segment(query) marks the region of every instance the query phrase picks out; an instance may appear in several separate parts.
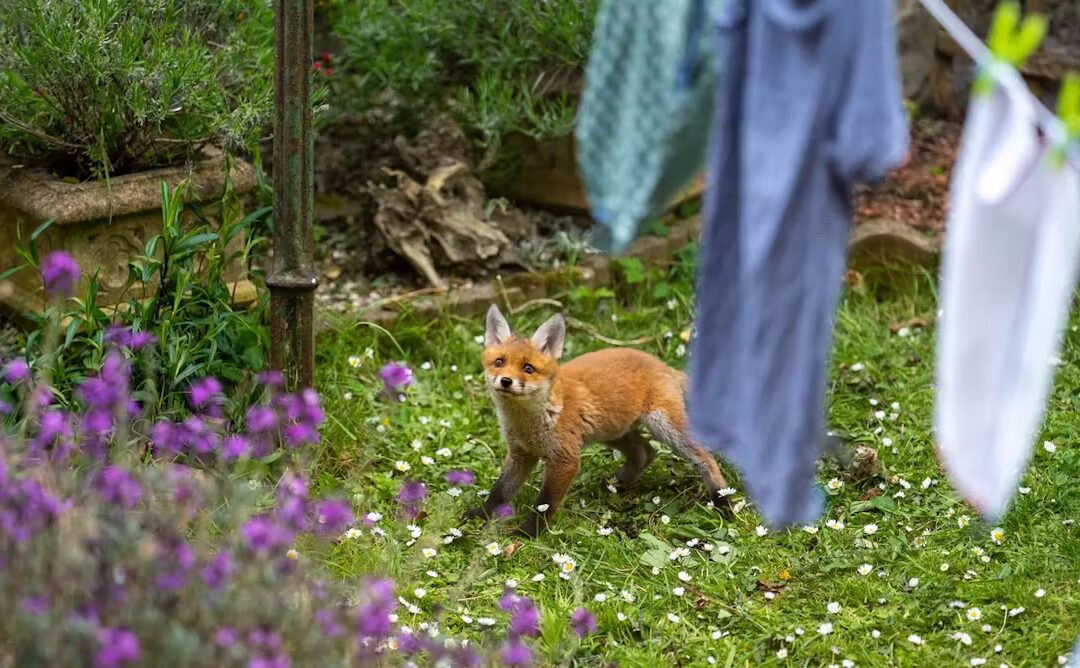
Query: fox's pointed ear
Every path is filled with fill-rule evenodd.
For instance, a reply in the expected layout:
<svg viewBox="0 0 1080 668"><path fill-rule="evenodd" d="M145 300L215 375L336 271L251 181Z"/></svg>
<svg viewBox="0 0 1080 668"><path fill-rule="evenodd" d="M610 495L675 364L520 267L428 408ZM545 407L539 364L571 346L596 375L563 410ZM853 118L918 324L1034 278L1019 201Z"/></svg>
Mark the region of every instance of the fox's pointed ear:
<svg viewBox="0 0 1080 668"><path fill-rule="evenodd" d="M532 343L545 354L557 359L561 357L566 331L566 326L564 318L561 314L556 314L543 323L532 337Z"/></svg>
<svg viewBox="0 0 1080 668"><path fill-rule="evenodd" d="M502 313L494 303L489 308L486 317L485 346L492 346L501 344L511 337L511 330L509 325Z"/></svg>

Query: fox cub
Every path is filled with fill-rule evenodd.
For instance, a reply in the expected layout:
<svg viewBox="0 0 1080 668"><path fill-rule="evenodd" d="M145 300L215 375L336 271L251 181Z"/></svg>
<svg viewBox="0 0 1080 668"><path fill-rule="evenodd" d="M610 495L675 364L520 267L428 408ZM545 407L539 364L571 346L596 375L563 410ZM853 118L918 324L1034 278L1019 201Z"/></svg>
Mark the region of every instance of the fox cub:
<svg viewBox="0 0 1080 668"><path fill-rule="evenodd" d="M511 502L541 458L547 463L544 478L537 500L519 532L531 538L539 535L557 511L580 468L579 450L589 442L602 442L620 451L626 460L616 475L618 486L625 491L637 483L656 454L640 428L691 462L698 470L714 503L722 501L718 492L727 485L714 458L690 438L685 410L686 376L645 352L631 349L609 349L585 354L559 366L566 330L563 317L557 314L541 325L531 339L513 334L501 311L493 304L487 314L483 361L486 383L495 405L507 452L502 471L483 505L468 512L466 517L490 517L500 505Z"/></svg>

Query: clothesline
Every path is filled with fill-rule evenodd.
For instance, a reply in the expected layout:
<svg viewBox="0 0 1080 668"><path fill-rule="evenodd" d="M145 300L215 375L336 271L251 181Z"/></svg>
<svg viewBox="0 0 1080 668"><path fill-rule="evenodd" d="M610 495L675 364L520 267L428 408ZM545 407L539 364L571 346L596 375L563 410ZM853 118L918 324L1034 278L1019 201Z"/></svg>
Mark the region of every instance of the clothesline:
<svg viewBox="0 0 1080 668"><path fill-rule="evenodd" d="M919 0L923 6L953 38L962 49L979 65L987 66L991 63L998 62L991 51L953 10L941 0ZM1023 94L1028 96L1038 118L1038 125L1052 140L1064 140L1067 136L1067 131L1063 122L1052 112L1033 94L1024 86ZM1069 140L1066 148L1067 162L1074 170L1080 171L1080 141L1074 138ZM1002 68L987 67L987 72L996 79L1001 77ZM1006 66L1015 76L1020 77L1011 67Z"/></svg>

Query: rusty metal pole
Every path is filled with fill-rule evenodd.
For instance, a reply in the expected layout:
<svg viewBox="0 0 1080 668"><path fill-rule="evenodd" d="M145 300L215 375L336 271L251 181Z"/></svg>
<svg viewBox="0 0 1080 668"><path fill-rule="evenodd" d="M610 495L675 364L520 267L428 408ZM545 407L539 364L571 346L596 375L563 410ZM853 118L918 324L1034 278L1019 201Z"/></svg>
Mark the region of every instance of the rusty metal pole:
<svg viewBox="0 0 1080 668"><path fill-rule="evenodd" d="M313 260L313 188L314 150L311 109L313 0L276 0L275 25L275 114L273 148L273 263L267 282L271 295L270 317L271 333L271 367L283 371L286 389L292 391L309 387L313 384L314 346L314 293L319 283Z"/></svg>

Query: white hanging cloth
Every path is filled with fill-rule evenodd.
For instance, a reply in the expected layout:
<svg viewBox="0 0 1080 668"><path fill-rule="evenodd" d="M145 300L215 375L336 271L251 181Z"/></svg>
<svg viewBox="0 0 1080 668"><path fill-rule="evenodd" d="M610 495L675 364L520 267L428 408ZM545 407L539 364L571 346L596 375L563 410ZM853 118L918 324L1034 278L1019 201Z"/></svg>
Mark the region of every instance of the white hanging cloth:
<svg viewBox="0 0 1080 668"><path fill-rule="evenodd" d="M990 65L996 84L992 93L972 98L951 186L951 207L944 243L938 337L935 424L939 455L956 488L987 518L997 518L1004 512L1024 470L1041 427L1063 329L1067 323L1080 259L1080 176L1075 169L1051 158L1050 144L1037 133L1039 108L1014 68Z"/></svg>

